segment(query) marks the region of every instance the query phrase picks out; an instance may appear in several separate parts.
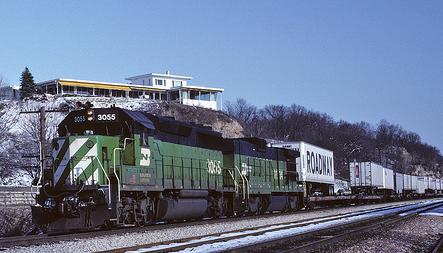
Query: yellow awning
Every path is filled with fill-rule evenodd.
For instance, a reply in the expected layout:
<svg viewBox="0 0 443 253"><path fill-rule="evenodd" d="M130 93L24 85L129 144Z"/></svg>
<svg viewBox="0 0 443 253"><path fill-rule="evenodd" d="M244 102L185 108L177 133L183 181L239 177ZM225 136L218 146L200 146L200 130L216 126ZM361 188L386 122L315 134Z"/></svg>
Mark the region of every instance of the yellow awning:
<svg viewBox="0 0 443 253"><path fill-rule="evenodd" d="M130 87L117 85L111 85L96 83L77 82L65 81L59 81L59 84L63 86L72 86L81 87L92 88L105 89L118 90L129 91L131 90Z"/></svg>

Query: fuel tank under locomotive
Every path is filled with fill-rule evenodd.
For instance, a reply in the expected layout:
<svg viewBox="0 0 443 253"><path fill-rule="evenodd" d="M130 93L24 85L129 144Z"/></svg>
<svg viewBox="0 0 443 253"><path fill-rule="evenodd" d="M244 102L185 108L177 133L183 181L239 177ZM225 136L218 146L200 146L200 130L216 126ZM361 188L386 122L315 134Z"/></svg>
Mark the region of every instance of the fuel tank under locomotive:
<svg viewBox="0 0 443 253"><path fill-rule="evenodd" d="M158 201L157 218L159 220L179 220L197 218L208 217L208 208L211 204L208 202L208 198L209 194L208 191L192 190L181 190L178 196L174 197L169 197L163 198Z"/></svg>

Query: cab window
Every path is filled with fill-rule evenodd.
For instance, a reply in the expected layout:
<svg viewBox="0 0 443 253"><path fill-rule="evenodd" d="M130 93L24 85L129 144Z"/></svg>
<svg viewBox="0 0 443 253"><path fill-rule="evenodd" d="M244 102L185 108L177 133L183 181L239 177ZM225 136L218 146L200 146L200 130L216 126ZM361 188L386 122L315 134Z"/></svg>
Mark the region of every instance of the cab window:
<svg viewBox="0 0 443 253"><path fill-rule="evenodd" d="M143 146L149 146L148 137L149 137L148 132L146 129L142 131L140 135L140 144Z"/></svg>

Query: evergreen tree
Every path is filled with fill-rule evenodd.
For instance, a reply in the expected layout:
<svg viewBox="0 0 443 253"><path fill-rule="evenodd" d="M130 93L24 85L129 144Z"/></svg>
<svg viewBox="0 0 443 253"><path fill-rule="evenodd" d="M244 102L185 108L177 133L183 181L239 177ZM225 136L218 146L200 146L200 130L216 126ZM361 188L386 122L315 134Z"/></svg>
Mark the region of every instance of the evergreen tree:
<svg viewBox="0 0 443 253"><path fill-rule="evenodd" d="M25 70L22 72L20 80L21 82L20 91L21 99L27 98L28 97L32 97L34 93L35 94L37 93L37 89L33 76L29 70L28 67L25 67Z"/></svg>

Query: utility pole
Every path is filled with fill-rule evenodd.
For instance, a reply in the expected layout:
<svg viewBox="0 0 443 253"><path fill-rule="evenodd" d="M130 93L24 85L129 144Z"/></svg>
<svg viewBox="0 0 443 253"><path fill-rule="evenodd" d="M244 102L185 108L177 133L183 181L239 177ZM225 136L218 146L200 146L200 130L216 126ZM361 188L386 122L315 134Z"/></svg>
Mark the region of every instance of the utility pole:
<svg viewBox="0 0 443 253"><path fill-rule="evenodd" d="M68 110L45 110L45 106L43 106L37 111L21 111L20 114L30 114L39 113L40 128L39 129L40 134L39 135L39 156L34 156L30 155L24 156L22 157L37 157L39 158L40 166L40 179L41 179L43 172L46 167L46 129L45 125L46 119L46 113L61 112L68 112Z"/></svg>
<svg viewBox="0 0 443 253"><path fill-rule="evenodd" d="M46 112L45 111L45 107L42 106L40 109L40 156L41 174L46 167L46 158L45 160L46 152L46 131L45 124L46 120L45 116Z"/></svg>

